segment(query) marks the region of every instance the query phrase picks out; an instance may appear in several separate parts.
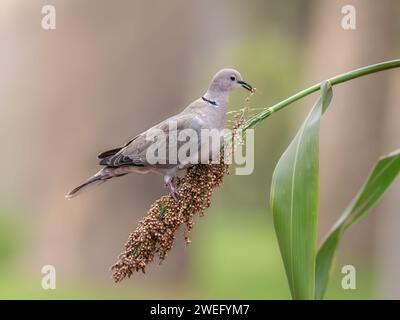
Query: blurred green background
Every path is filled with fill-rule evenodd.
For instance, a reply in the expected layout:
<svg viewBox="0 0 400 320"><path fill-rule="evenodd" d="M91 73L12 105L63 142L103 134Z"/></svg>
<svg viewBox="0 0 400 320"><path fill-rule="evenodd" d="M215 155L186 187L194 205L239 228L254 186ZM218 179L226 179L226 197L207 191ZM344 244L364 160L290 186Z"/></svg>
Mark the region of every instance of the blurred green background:
<svg viewBox="0 0 400 320"><path fill-rule="evenodd" d="M137 1L53 0L57 15L57 30L46 31L41 28L42 8L48 1L5 0L0 6L0 33L1 37L0 64L3 75L0 80L0 142L2 146L0 192L0 298L78 299L85 298L139 299L154 298L192 299L286 299L290 296L268 206L269 188L273 168L298 128L315 97L310 97L270 117L256 128L255 169L251 176L227 176L223 187L214 193L212 206L203 218L198 218L191 234L192 245L186 246L181 232L172 251L160 267L156 261L147 271L117 285L113 283L108 269L114 262L124 243L152 202L165 192L160 177L152 175L132 175L107 183L71 201L66 201L63 196L73 187L97 170L96 155L105 149L117 146L168 116L178 112L205 91L212 75L222 67L233 67L240 71L245 80L257 88L257 93L246 103L244 92L233 92L230 105L232 110L248 105L255 109L267 107L310 85L345 71L399 56L400 3L396 1L359 0L335 1L300 0L210 1ZM321 151L321 195L320 240L356 192L379 156L399 147L400 75L398 71L390 71L360 79L335 87L332 106L322 122ZM396 182L368 217L349 231L341 245L326 298L337 299L400 298L399 199L400 184ZM357 290L341 289L341 266L353 264L357 271ZM356 8L357 30L344 30L341 25L342 6L352 4ZM43 290L41 268L49 264L55 266L57 274L57 290Z"/></svg>

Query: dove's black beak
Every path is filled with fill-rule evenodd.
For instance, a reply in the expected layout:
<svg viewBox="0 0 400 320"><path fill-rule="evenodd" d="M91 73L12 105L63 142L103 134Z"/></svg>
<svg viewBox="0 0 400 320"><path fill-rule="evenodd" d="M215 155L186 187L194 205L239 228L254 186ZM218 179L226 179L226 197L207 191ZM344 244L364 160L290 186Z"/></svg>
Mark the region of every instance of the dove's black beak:
<svg viewBox="0 0 400 320"><path fill-rule="evenodd" d="M240 80L241 81L237 81L241 86L251 92L253 92L253 87L249 84L245 82Z"/></svg>

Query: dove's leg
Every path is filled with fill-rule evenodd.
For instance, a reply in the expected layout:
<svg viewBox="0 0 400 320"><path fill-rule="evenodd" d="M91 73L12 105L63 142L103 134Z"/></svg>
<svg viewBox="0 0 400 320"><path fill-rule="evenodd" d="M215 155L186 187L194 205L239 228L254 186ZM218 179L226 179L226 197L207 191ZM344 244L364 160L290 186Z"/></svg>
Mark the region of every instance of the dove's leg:
<svg viewBox="0 0 400 320"><path fill-rule="evenodd" d="M172 179L172 177L168 175L166 175L164 176L164 180L166 187L168 187L169 190L172 197L177 201L179 194L178 190L177 189L174 185Z"/></svg>

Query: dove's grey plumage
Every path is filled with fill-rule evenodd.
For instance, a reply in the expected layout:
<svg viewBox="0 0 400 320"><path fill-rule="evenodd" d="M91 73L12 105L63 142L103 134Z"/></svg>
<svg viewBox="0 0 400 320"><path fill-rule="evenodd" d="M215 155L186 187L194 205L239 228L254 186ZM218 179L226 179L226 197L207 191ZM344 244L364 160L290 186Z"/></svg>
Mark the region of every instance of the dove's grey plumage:
<svg viewBox="0 0 400 320"><path fill-rule="evenodd" d="M229 96L230 92L236 88L243 87L252 92L252 87L244 82L239 72L233 69L222 69L214 76L208 89L202 97L194 101L180 113L167 119L135 137L121 147L106 151L97 156L100 160L99 164L105 167L82 184L70 192L66 197L71 198L76 195L85 187L92 184L104 182L110 178L122 176L131 172L145 173L150 172L156 172L164 175L164 181L169 188L173 196L177 197L177 192L172 183L172 179L179 169L183 169L188 166L177 162L169 161L168 142L171 136L177 134L186 129L192 129L200 136L201 129L213 129L222 130L224 126ZM153 164L149 162L146 156L148 149L155 142L147 138L162 130L166 135L165 153L166 157L165 161L157 164ZM199 139L193 147L200 152L201 139ZM177 151L184 142L177 141Z"/></svg>

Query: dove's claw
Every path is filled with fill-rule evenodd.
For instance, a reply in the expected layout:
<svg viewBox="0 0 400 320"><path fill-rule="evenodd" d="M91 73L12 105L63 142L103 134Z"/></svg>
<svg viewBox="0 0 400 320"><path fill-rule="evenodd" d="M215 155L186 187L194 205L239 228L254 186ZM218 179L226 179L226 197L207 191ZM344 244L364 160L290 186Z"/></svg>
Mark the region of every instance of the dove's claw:
<svg viewBox="0 0 400 320"><path fill-rule="evenodd" d="M169 191L171 192L171 196L173 197L175 201L178 201L179 195L179 194L178 190L174 189L176 190L171 191L173 190Z"/></svg>
<svg viewBox="0 0 400 320"><path fill-rule="evenodd" d="M177 189L173 184L172 179L170 180L166 183L166 187L168 187L171 195L174 199L176 201L178 201L179 193Z"/></svg>

